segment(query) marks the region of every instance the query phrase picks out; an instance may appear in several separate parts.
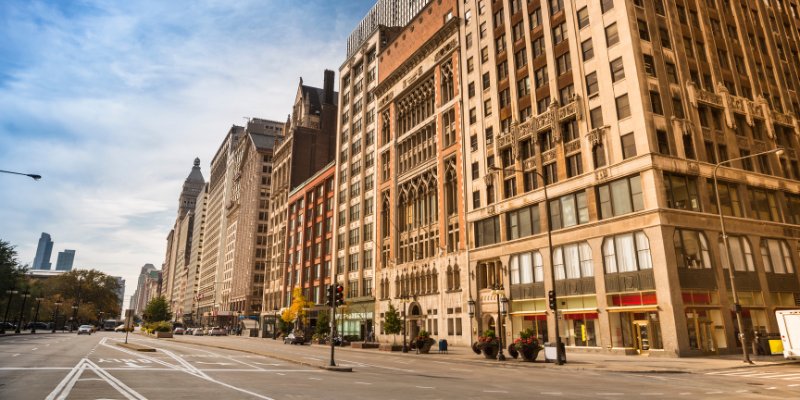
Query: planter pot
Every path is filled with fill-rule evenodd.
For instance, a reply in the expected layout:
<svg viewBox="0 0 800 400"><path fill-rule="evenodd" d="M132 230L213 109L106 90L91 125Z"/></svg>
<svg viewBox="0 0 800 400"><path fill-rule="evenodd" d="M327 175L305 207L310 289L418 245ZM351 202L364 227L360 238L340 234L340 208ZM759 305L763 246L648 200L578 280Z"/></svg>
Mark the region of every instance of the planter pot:
<svg viewBox="0 0 800 400"><path fill-rule="evenodd" d="M541 347L534 348L528 347L524 347L526 348L522 348L519 352L522 357L523 361L532 362L534 362L538 354L541 350Z"/></svg>
<svg viewBox="0 0 800 400"><path fill-rule="evenodd" d="M483 354L486 359L496 359L499 349L497 346L486 346L481 349L481 350Z"/></svg>
<svg viewBox="0 0 800 400"><path fill-rule="evenodd" d="M156 338L173 338L173 333L171 332L154 332Z"/></svg>
<svg viewBox="0 0 800 400"><path fill-rule="evenodd" d="M431 348L434 342L428 341L418 341L417 344L418 353L423 354L429 354Z"/></svg>

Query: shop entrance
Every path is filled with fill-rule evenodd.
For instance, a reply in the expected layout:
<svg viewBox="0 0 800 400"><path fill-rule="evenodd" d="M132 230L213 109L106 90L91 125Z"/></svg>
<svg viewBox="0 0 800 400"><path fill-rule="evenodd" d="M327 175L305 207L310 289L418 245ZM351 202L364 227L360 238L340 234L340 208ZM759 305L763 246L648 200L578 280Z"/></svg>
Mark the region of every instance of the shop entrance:
<svg viewBox="0 0 800 400"><path fill-rule="evenodd" d="M634 346L638 354L647 354L650 349L650 331L649 324L647 320L637 320L633 322Z"/></svg>

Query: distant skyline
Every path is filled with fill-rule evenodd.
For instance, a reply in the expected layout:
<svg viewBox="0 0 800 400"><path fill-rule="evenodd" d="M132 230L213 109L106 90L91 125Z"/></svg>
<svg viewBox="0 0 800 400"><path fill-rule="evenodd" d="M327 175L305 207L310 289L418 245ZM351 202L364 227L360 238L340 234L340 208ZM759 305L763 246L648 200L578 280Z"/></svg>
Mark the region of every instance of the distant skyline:
<svg viewBox="0 0 800 400"><path fill-rule="evenodd" d="M337 70L346 57L346 38L375 1L288 1L118 2L98 0L67 2L55 1L3 1L0 7L0 99L0 169L43 175L42 180L0 173L0 238L16 246L20 262L32 265L40 232L49 232L58 247L78 250L73 269L94 268L136 283L141 266L149 262L160 268L166 249L166 239L174 219L179 192L196 156L200 158L203 175L209 176L209 162L231 124L244 125L248 116L284 121L289 113L300 76L308 85L321 86L323 69ZM125 305L136 285L127 285Z"/></svg>

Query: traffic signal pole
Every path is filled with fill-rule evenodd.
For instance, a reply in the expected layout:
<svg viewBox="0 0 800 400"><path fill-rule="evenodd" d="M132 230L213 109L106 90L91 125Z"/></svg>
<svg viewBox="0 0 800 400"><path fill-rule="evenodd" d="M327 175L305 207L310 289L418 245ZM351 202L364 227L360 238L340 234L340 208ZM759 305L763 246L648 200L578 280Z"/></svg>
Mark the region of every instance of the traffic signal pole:
<svg viewBox="0 0 800 400"><path fill-rule="evenodd" d="M332 303L330 313L331 311L330 342L330 362L329 366L334 367L336 366L334 358L335 344L335 338L336 316L336 307L335 303Z"/></svg>

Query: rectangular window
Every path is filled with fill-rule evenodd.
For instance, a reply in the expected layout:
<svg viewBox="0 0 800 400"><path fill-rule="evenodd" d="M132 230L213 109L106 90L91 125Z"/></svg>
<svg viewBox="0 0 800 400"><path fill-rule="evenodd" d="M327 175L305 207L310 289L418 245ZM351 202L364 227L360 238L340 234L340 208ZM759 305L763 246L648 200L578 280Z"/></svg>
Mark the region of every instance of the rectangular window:
<svg viewBox="0 0 800 400"><path fill-rule="evenodd" d="M630 133L621 136L622 150L624 159L630 158L636 156L636 148L634 134Z"/></svg>
<svg viewBox="0 0 800 400"><path fill-rule="evenodd" d="M578 25L580 29L589 26L589 14L588 9L585 5L584 7L578 10L577 13Z"/></svg>
<svg viewBox="0 0 800 400"><path fill-rule="evenodd" d="M697 178L683 175L664 173L664 180L667 202L667 207L692 211L701 211L700 202L697 187Z"/></svg>
<svg viewBox="0 0 800 400"><path fill-rule="evenodd" d="M748 196L749 194L751 208L750 209L751 216L761 220L768 221L780 222L780 213L778 209L778 205L774 192L760 188L748 187Z"/></svg>
<svg viewBox="0 0 800 400"><path fill-rule="evenodd" d="M567 176L570 178L583 174L582 167L582 163L581 154L579 153L574 155L566 157Z"/></svg>
<svg viewBox="0 0 800 400"><path fill-rule="evenodd" d="M548 83L548 78L547 67L546 66L540 68L536 70L534 74L535 82L535 86L537 89L543 86Z"/></svg>
<svg viewBox="0 0 800 400"><path fill-rule="evenodd" d="M663 115L663 108L659 91L650 91L650 98L651 110L654 114Z"/></svg>
<svg viewBox="0 0 800 400"><path fill-rule="evenodd" d="M596 95L599 91L599 86L596 72L592 72L586 76L586 81L587 93L589 97Z"/></svg>
<svg viewBox="0 0 800 400"><path fill-rule="evenodd" d="M620 96L615 99L617 115L620 120L630 117L631 111L629 102L628 93Z"/></svg>
<svg viewBox="0 0 800 400"><path fill-rule="evenodd" d="M500 239L500 233L499 216L495 216L482 220L474 222L474 228L475 246L480 247L499 243Z"/></svg>
<svg viewBox="0 0 800 400"><path fill-rule="evenodd" d="M541 8L539 7L538 7L532 11L529 15L530 26L530 30L532 30L540 26L542 22Z"/></svg>
<svg viewBox="0 0 800 400"><path fill-rule="evenodd" d="M621 179L597 187L597 193L599 205L599 218L604 219L644 210L642 189L640 175L630 177Z"/></svg>
<svg viewBox="0 0 800 400"><path fill-rule="evenodd" d="M617 25L616 23L613 23L605 28L605 34L607 43L607 47L611 47L619 42L619 37Z"/></svg>
<svg viewBox="0 0 800 400"><path fill-rule="evenodd" d="M637 22L640 39L647 41L650 41L650 38L648 26L646 21L640 19Z"/></svg>
<svg viewBox="0 0 800 400"><path fill-rule="evenodd" d="M581 224L589 223L589 216L586 195L585 191L579 191L550 201L550 216L553 229L559 229Z"/></svg>
<svg viewBox="0 0 800 400"><path fill-rule="evenodd" d="M665 155L669 155L671 154L670 150L670 146L668 138L668 133L664 130L658 129L656 132L658 148L659 153Z"/></svg>
<svg viewBox="0 0 800 400"><path fill-rule="evenodd" d="M612 78L612 82L616 82L620 80L625 78L625 74L624 69L622 58L620 57L610 62L610 67Z"/></svg>
<svg viewBox="0 0 800 400"><path fill-rule="evenodd" d="M557 71L559 76L565 74L571 70L570 54L568 52L563 54L556 59Z"/></svg>
<svg viewBox="0 0 800 400"><path fill-rule="evenodd" d="M599 106L590 111L590 120L592 129L596 129L604 126L603 116L602 112L602 108Z"/></svg>
<svg viewBox="0 0 800 400"><path fill-rule="evenodd" d="M586 40L581 43L581 47L583 59L585 61L587 61L593 58L593 47L592 40L591 38Z"/></svg>
<svg viewBox="0 0 800 400"><path fill-rule="evenodd" d="M509 240L514 240L520 238L529 236L540 233L540 221L538 204L511 211L506 214L507 236Z"/></svg>
<svg viewBox="0 0 800 400"><path fill-rule="evenodd" d="M567 39L567 32L565 27L565 23L561 23L552 29L552 33L553 43L554 46L558 44Z"/></svg>

